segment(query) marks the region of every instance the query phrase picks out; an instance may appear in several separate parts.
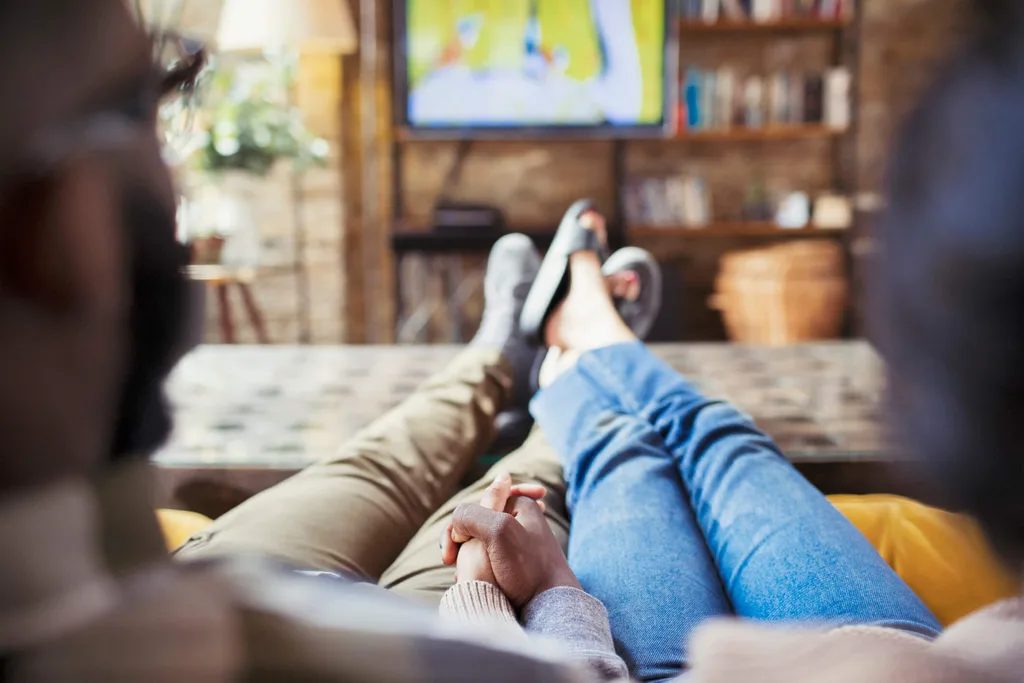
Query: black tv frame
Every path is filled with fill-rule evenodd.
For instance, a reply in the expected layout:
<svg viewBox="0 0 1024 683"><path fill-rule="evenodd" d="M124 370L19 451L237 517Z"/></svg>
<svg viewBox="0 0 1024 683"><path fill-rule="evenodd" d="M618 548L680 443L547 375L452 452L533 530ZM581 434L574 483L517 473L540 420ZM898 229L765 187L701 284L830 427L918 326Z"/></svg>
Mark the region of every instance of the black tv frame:
<svg viewBox="0 0 1024 683"><path fill-rule="evenodd" d="M463 139L504 140L557 138L605 140L624 139L657 139L671 135L673 127L673 115L678 96L678 27L674 10L675 0L664 0L665 32L663 63L663 122L658 124L642 124L626 126L609 124L589 125L499 126L414 126L408 121L407 20L407 0L393 0L392 72L394 91L394 112L395 124L400 130L402 138L425 140L454 140Z"/></svg>

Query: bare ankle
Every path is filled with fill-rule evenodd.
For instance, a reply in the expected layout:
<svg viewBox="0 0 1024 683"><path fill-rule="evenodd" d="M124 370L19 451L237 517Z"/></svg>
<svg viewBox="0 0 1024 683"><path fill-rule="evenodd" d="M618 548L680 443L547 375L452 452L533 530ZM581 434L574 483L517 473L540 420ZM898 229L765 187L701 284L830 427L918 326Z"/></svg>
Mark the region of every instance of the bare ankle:
<svg viewBox="0 0 1024 683"><path fill-rule="evenodd" d="M637 341L637 337L633 333L616 314L612 319L600 321L595 327L592 333L585 337L586 343L582 346L576 346L575 351L586 351Z"/></svg>

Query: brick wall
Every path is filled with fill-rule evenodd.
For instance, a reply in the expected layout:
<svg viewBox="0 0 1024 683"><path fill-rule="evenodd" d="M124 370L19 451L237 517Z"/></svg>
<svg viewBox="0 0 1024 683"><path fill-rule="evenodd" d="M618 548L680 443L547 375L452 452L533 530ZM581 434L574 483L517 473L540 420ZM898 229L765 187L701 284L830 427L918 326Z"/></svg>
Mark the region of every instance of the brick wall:
<svg viewBox="0 0 1024 683"><path fill-rule="evenodd" d="M861 62L858 152L859 183L862 188L878 189L884 176L886 155L890 140L903 116L929 82L934 72L956 47L957 43L966 33L968 0L863 0L862 30L864 45L861 51Z"/></svg>

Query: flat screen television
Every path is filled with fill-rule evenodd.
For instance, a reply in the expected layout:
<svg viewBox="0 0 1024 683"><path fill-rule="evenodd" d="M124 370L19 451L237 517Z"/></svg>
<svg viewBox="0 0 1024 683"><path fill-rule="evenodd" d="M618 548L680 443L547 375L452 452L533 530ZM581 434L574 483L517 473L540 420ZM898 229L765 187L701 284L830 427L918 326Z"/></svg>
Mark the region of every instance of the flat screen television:
<svg viewBox="0 0 1024 683"><path fill-rule="evenodd" d="M668 16L670 0L396 0L396 78L398 123L411 134L426 137L510 136L564 132L601 136L656 135L666 130L674 81L666 56L670 36Z"/></svg>

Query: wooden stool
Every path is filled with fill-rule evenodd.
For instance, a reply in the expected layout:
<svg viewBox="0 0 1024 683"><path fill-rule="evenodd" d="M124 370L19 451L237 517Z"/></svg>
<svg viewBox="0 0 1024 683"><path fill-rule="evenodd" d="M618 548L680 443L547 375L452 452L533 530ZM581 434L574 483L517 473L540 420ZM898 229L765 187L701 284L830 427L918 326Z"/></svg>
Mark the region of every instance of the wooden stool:
<svg viewBox="0 0 1024 683"><path fill-rule="evenodd" d="M218 316L223 344L237 344L233 315L229 297L229 288L232 284L237 287L241 295L244 308L260 344L270 344L262 314L257 305L251 289L251 284L257 272L254 268L231 268L219 265L194 265L187 268L188 277L194 281L206 283L208 290L216 293Z"/></svg>

